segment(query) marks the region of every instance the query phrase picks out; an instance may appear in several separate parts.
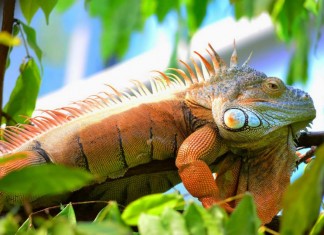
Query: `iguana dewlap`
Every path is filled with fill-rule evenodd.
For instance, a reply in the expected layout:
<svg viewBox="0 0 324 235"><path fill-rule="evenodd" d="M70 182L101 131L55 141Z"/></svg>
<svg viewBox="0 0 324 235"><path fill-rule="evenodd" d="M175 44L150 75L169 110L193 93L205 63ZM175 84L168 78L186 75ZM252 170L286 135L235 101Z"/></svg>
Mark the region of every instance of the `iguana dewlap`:
<svg viewBox="0 0 324 235"><path fill-rule="evenodd" d="M237 57L235 48L228 67L211 46L208 48L211 62L198 54L207 72L203 72L193 59L193 68L184 63L187 73L179 69L173 69L175 73L167 75L159 72L160 77L152 79L150 89L138 82L134 82L137 88L126 93L117 91L113 88L113 94L104 93L76 103L72 106L46 111L44 116L31 118L32 125L24 124L19 127L7 127L3 132L4 141L1 142L2 157L9 157L22 152L27 156L0 166L0 177L10 172L31 165L51 163L80 167L96 175L100 183L106 180L123 177L127 171L137 166L159 160L174 158L180 176L185 186L191 194L199 199L206 208L229 197L248 191L252 193L256 202L258 214L265 224L280 210L280 203L283 193L288 185L295 162L295 152L294 137L315 118L315 110L312 100L308 94L303 91L286 85L278 78L270 77L249 67L246 62L241 66L237 66ZM220 158L216 166L217 177L215 181L209 166ZM223 205L228 211L232 210L238 202L234 201ZM18 202L8 196L5 199L5 207Z"/></svg>

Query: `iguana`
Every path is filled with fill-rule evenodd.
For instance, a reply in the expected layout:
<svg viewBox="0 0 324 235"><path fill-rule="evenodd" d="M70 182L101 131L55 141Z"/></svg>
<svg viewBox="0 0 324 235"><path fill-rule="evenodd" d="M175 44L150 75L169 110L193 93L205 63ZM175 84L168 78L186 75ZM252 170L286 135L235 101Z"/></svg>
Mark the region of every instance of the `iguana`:
<svg viewBox="0 0 324 235"><path fill-rule="evenodd" d="M186 69L173 69L171 74L159 72L151 81L150 87L134 80L135 87L131 87L128 92L119 91L112 87L113 93L102 93L69 106L53 110L45 110L45 115L29 118L30 123L14 127L7 126L2 132L1 150L3 158L8 158L17 154L25 154L25 158L12 161L0 166L0 178L10 172L27 166L51 163L82 168L99 177L96 187L86 196L94 197L116 189L118 185L111 188L100 186L115 179L125 177L128 173L140 166L149 166L152 162L156 163L153 171L163 172L162 162L175 163L180 177L184 185L191 194L199 199L206 208L229 197L248 191L252 193L256 202L258 215L264 223L269 222L280 209L280 201L289 181L296 160L294 139L315 117L316 112L311 97L304 91L285 85L279 78L270 77L248 66L248 60L239 67L235 45L229 67L209 44L208 52L210 61L197 52L197 56L202 62L201 67L192 59L193 67L181 61ZM231 213L238 201L220 204ZM17 203L17 199L7 196L4 200L4 207ZM175 175L169 175L169 189L177 180ZM216 162L214 170L217 175L215 180L209 165ZM133 174L145 175L145 167Z"/></svg>

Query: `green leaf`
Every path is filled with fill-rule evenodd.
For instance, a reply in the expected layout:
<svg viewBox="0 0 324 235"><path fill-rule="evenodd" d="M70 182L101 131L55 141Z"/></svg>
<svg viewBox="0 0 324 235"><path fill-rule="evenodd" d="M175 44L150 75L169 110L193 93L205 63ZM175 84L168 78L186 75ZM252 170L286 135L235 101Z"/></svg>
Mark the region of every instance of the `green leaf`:
<svg viewBox="0 0 324 235"><path fill-rule="evenodd" d="M310 11L314 14L317 15L318 13L318 1L314 0L305 0L304 5L305 8Z"/></svg>
<svg viewBox="0 0 324 235"><path fill-rule="evenodd" d="M31 229L31 222L29 217L28 219L26 219L22 225L21 225L17 231L17 235L23 234Z"/></svg>
<svg viewBox="0 0 324 235"><path fill-rule="evenodd" d="M253 235L253 234L257 235L259 227L261 224L260 220L257 215L256 210L255 204L254 204L252 196L250 194L246 194L240 202L230 217L226 225L226 234L231 235L241 234L242 235L246 234L247 235Z"/></svg>
<svg viewBox="0 0 324 235"><path fill-rule="evenodd" d="M167 230L163 225L160 218L158 216L154 215L145 214L141 214L140 218L139 216L138 225L139 231L141 235L152 235L169 234Z"/></svg>
<svg viewBox="0 0 324 235"><path fill-rule="evenodd" d="M151 194L153 195L148 195L141 198L129 204L125 209L122 214L122 218L126 224L131 225L136 225L140 215L144 213L152 215L157 215L161 214L166 207L173 208L180 207L178 206L184 205L184 201L181 195L177 194Z"/></svg>
<svg viewBox="0 0 324 235"><path fill-rule="evenodd" d="M52 11L54 8L58 1L59 0L32 0L34 1L38 4L44 13L45 15L47 25L49 22L49 16Z"/></svg>
<svg viewBox="0 0 324 235"><path fill-rule="evenodd" d="M169 208L165 208L165 209L161 216L161 222L170 234L179 235L185 235L189 234L188 230L187 229L185 220L183 216L178 212L173 209Z"/></svg>
<svg viewBox="0 0 324 235"><path fill-rule="evenodd" d="M59 12L63 12L69 9L76 1L77 0L58 0L57 4L55 8L55 10L57 10Z"/></svg>
<svg viewBox="0 0 324 235"><path fill-rule="evenodd" d="M17 37L12 36L12 35L5 31L1 31L3 32L0 32L0 44L10 47L19 45L21 43L19 38Z"/></svg>
<svg viewBox="0 0 324 235"><path fill-rule="evenodd" d="M0 180L0 191L4 192L8 194L17 195L24 195L33 197L33 196L37 197L47 195L52 195L69 192L76 190L90 183L91 180L93 180L93 176L89 173L83 170L76 168L70 168L59 165L49 164L45 164L43 165L26 167L22 169L15 171L11 172L2 178Z"/></svg>
<svg viewBox="0 0 324 235"><path fill-rule="evenodd" d="M10 96L8 103L4 106L4 111L7 115L7 116L11 117L11 120L7 120L7 125L14 125L17 123L24 123L25 118L19 115L31 116L36 104L36 101L38 94L40 86L41 80L40 74L37 65L33 59L29 59L28 61L23 63L20 68L21 73L16 82L16 84Z"/></svg>
<svg viewBox="0 0 324 235"><path fill-rule="evenodd" d="M319 214L319 210L321 205L324 188L324 145L321 145L315 153L316 157L313 164L311 169L307 171L288 188L284 196L283 201L283 211L281 229L281 234L292 234L296 235L301 234L305 234L306 231L309 231L315 222Z"/></svg>
<svg viewBox="0 0 324 235"><path fill-rule="evenodd" d="M120 211L116 202L114 201L110 201L109 204L100 211L93 222L96 223L106 221L112 221L117 223L118 224L125 225L124 221L122 220Z"/></svg>
<svg viewBox="0 0 324 235"><path fill-rule="evenodd" d="M8 213L7 215L1 218L0 219L0 234L5 234L3 235L9 234L15 234L18 228L18 224L14 217L11 213Z"/></svg>
<svg viewBox="0 0 324 235"><path fill-rule="evenodd" d="M309 235L322 235L324 232L324 213L323 213L318 217L317 221L311 231Z"/></svg>
<svg viewBox="0 0 324 235"><path fill-rule="evenodd" d="M155 234L157 235L161 234L178 235L189 235L188 231L186 227L185 221L181 214L174 210L170 208L165 208L163 212L160 216L144 214L141 214L141 215L138 222L138 228L141 235L151 235Z"/></svg>
<svg viewBox="0 0 324 235"><path fill-rule="evenodd" d="M191 203L184 213L184 217L186 221L187 227L190 233L191 234L196 235L203 234L201 235L206 234L205 226L204 221L201 214L204 213L202 208L196 204L195 203Z"/></svg>
<svg viewBox="0 0 324 235"><path fill-rule="evenodd" d="M265 11L271 12L273 4L274 4L275 0L264 0L260 1L250 0L238 0L240 1L235 0L231 0L231 2L234 6L235 12L235 17L238 19L245 16L249 18L251 18L257 16L263 12L267 12ZM280 2L278 1L276 1L276 2Z"/></svg>
<svg viewBox="0 0 324 235"><path fill-rule="evenodd" d="M38 11L39 7L38 3L34 0L20 0L20 7L22 12L24 16L27 21L27 22L29 25L31 21L36 12Z"/></svg>
<svg viewBox="0 0 324 235"><path fill-rule="evenodd" d="M62 211L55 216L56 217L62 217L66 218L69 223L72 224L76 224L76 218L75 213L73 207L71 203L70 203L64 207Z"/></svg>
<svg viewBox="0 0 324 235"><path fill-rule="evenodd" d="M198 234L196 235L205 234L224 234L224 223L223 219L226 217L220 216L217 218L215 218L215 211L210 212L201 206L194 203L191 203L186 209L184 213L184 216L186 223L188 229L190 234ZM215 210L217 209L212 209ZM219 219L221 220L216 220Z"/></svg>
<svg viewBox="0 0 324 235"><path fill-rule="evenodd" d="M32 48L36 55L40 63L41 63L42 59L42 52L40 48L37 43L36 36L36 31L31 27L27 25L20 21L19 23L23 26L23 30L26 36L27 42L30 47L31 48Z"/></svg>
<svg viewBox="0 0 324 235"><path fill-rule="evenodd" d="M300 82L304 84L307 82L308 76L308 53L310 49L310 43L307 35L306 34L307 30L305 29L306 30L299 35L295 37L296 46L292 57L290 61L288 74L287 77L287 84L291 85L295 82Z"/></svg>
<svg viewBox="0 0 324 235"><path fill-rule="evenodd" d="M129 41L131 35L134 31L143 28L144 22L141 16L141 6L140 4L141 0L121 0L117 1L103 0L97 0L95 1L88 1L88 5L89 13L92 16L99 17L101 21L102 25L101 46L102 57L105 59L109 59L113 56L122 57L128 49Z"/></svg>
<svg viewBox="0 0 324 235"><path fill-rule="evenodd" d="M155 13L157 7L158 1L154 0L142 0L141 3L141 14L144 20L146 19Z"/></svg>
<svg viewBox="0 0 324 235"><path fill-rule="evenodd" d="M157 1L156 14L158 18L158 21L161 22L165 19L166 15L172 10L174 10L179 11L180 7L180 5L179 0L165 0L161 1Z"/></svg>
<svg viewBox="0 0 324 235"><path fill-rule="evenodd" d="M39 232L41 234L62 235L60 234L69 235L75 235L76 233L74 224L72 224L64 217L55 217L55 218L45 221L45 222L41 228L45 230L44 232L40 232L38 229L37 232Z"/></svg>
<svg viewBox="0 0 324 235"><path fill-rule="evenodd" d="M104 221L106 222L96 223L79 222L76 226L77 234L88 235L105 235L109 234L124 235L132 235L132 231L128 228L112 222L108 222Z"/></svg>
<svg viewBox="0 0 324 235"><path fill-rule="evenodd" d="M188 0L184 3L186 3L187 15L187 22L189 30L189 35L192 36L195 31L199 28L205 17L207 11L207 7L209 2L209 0L204 0L198 1L192 0Z"/></svg>

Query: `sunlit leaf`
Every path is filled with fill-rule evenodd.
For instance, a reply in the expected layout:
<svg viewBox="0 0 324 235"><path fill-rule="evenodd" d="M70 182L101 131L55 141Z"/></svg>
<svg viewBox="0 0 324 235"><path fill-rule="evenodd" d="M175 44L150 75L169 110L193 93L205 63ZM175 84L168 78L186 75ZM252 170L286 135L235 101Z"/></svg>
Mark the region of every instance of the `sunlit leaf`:
<svg viewBox="0 0 324 235"><path fill-rule="evenodd" d="M259 227L261 224L260 220L257 215L256 211L256 207L253 200L252 196L250 194L246 194L240 202L234 211L231 215L226 225L226 234L231 235L241 234L244 235L244 234L249 235L254 235L252 234L258 235L258 231Z"/></svg>
<svg viewBox="0 0 324 235"><path fill-rule="evenodd" d="M113 56L122 57L126 52L128 48L130 37L133 31L143 28L144 22L140 15L141 9L140 0L121 0L117 1L101 0L97 0L95 1L88 1L88 7L90 15L96 17L100 18L102 25L101 45L101 49L102 57L105 59L111 58Z"/></svg>
<svg viewBox="0 0 324 235"><path fill-rule="evenodd" d="M157 1L156 14L159 22L162 22L165 18L168 13L172 10L174 10L178 11L180 8L180 4L179 0L164 0L162 1Z"/></svg>
<svg viewBox="0 0 324 235"><path fill-rule="evenodd" d="M59 12L63 12L69 9L76 1L77 0L58 0L57 4L55 8L55 10L57 10Z"/></svg>
<svg viewBox="0 0 324 235"><path fill-rule="evenodd" d="M59 165L49 164L43 164L45 165L33 166L24 168L17 171L11 172L2 178L0 180L0 191L7 193L7 194L35 196L52 195L73 191L78 189L90 183L93 179L92 175L85 171L77 168L70 168Z"/></svg>
<svg viewBox="0 0 324 235"><path fill-rule="evenodd" d="M67 219L67 222L68 220L70 224L76 224L76 218L75 213L73 207L71 203L70 203L64 207L55 217L63 217Z"/></svg>
<svg viewBox="0 0 324 235"><path fill-rule="evenodd" d="M138 220L139 216L143 213L154 215L156 215L161 214L165 207L174 208L184 204L184 202L182 196L177 194L151 194L153 195L148 195L141 198L129 204L125 209L122 214L122 219L129 225L136 225Z"/></svg>
<svg viewBox="0 0 324 235"><path fill-rule="evenodd" d="M33 59L29 59L27 62L23 62L20 68L20 75L17 80L14 88L11 94L8 102L5 106L3 110L11 119L6 121L8 125L14 125L17 123L24 123L25 118L20 115L31 116L34 110L40 86L41 80L40 74L37 65Z"/></svg>
<svg viewBox="0 0 324 235"><path fill-rule="evenodd" d="M281 234L292 234L296 235L301 234L305 234L306 231L309 231L315 222L319 214L319 210L321 205L324 189L324 144L317 149L315 154L316 156L312 168L308 170L288 188L283 200L283 211L281 229Z"/></svg>
<svg viewBox="0 0 324 235"><path fill-rule="evenodd" d="M213 209L213 211L208 211L200 205L194 204L196 203L191 203L186 209L184 213L184 216L188 230L189 230L190 234L223 234L224 232L224 223L225 215L224 217L222 212L222 214L215 213L216 208Z"/></svg>
<svg viewBox="0 0 324 235"><path fill-rule="evenodd" d="M295 39L296 43L295 51L290 61L288 74L287 77L287 84L292 84L295 82L300 82L305 84L307 80L308 76L308 53L310 49L310 43L307 35L306 33L307 31L306 28L304 32L300 32L300 34L296 35Z"/></svg>
<svg viewBox="0 0 324 235"><path fill-rule="evenodd" d="M46 232L41 233L38 229L37 233L38 232L37 234L45 234L62 235L60 234L69 235L76 235L75 228L74 224L71 224L66 218L62 217L56 217L51 220L46 221L41 228L46 229Z"/></svg>
<svg viewBox="0 0 324 235"><path fill-rule="evenodd" d="M234 6L235 13L235 17L238 19L242 17L246 17L251 18L257 16L263 12L267 12L265 11L271 12L274 2L278 2L281 1L269 0L256 1L254 0L231 0L231 2Z"/></svg>
<svg viewBox="0 0 324 235"><path fill-rule="evenodd" d="M133 235L132 231L128 228L112 222L91 223L84 222L79 222L76 226L76 230L79 232L76 234L93 235L105 235L109 234L124 235Z"/></svg>
<svg viewBox="0 0 324 235"><path fill-rule="evenodd" d="M169 234L167 230L163 225L159 216L147 214L141 214L140 218L139 216L138 225L139 231L141 235L154 235L165 234Z"/></svg>
<svg viewBox="0 0 324 235"><path fill-rule="evenodd" d="M318 14L318 1L314 0L305 0L304 5L304 7L310 11L314 14L316 14L314 15Z"/></svg>
<svg viewBox="0 0 324 235"><path fill-rule="evenodd" d="M187 229L185 220L183 216L178 212L173 209L166 207L168 208L165 208L161 216L160 215L161 221L162 223L167 230L168 230L169 234L184 235L189 235L189 233Z"/></svg>
<svg viewBox="0 0 324 235"><path fill-rule="evenodd" d="M32 1L36 1L40 8L41 8L45 15L47 25L49 22L49 16L52 11L57 3L59 1L57 0L34 0Z"/></svg>
<svg viewBox="0 0 324 235"><path fill-rule="evenodd" d="M314 226L310 232L310 234L308 235L322 235L324 232L324 213L323 213L318 217L317 221Z"/></svg>
<svg viewBox="0 0 324 235"><path fill-rule="evenodd" d="M0 234L5 234L3 235L10 234L15 234L18 228L18 224L14 217L11 213L9 213L5 216L0 218Z"/></svg>
<svg viewBox="0 0 324 235"><path fill-rule="evenodd" d="M189 31L190 36L194 35L193 34L198 28L201 24L202 23L207 11L207 7L209 2L208 0L194 1L196 0L185 1L186 5L187 13L187 19Z"/></svg>
<svg viewBox="0 0 324 235"><path fill-rule="evenodd" d="M40 63L41 63L42 59L42 52L40 48L37 43L36 36L36 31L31 27L27 25L20 21L20 23L23 27L23 30L26 36L28 45L32 48L36 55Z"/></svg>
<svg viewBox="0 0 324 235"><path fill-rule="evenodd" d="M141 214L141 215L138 222L138 228L141 235L152 235L156 234L157 235L161 234L180 235L189 235L184 218L181 214L173 209L169 208L165 208L163 212L160 216L144 214Z"/></svg>
<svg viewBox="0 0 324 235"><path fill-rule="evenodd" d="M27 218L19 228L17 231L17 234L20 235L18 234L23 234L32 228L29 226L31 225L30 218Z"/></svg>
<svg viewBox="0 0 324 235"><path fill-rule="evenodd" d="M24 16L28 23L29 25L33 17L38 10L40 6L38 4L35 0L19 0L21 10Z"/></svg>
<svg viewBox="0 0 324 235"><path fill-rule="evenodd" d="M21 43L19 38L17 37L12 36L12 35L5 31L1 31L3 32L0 32L0 44L11 47L12 46L16 46L20 44Z"/></svg>
<svg viewBox="0 0 324 235"><path fill-rule="evenodd" d="M149 17L155 13L156 11L157 6L158 2L157 0L142 0L141 3L141 14L143 18L144 19L145 19Z"/></svg>
<svg viewBox="0 0 324 235"><path fill-rule="evenodd" d="M110 201L109 204L100 211L93 222L97 223L99 222L108 221L112 221L122 225L125 225L124 221L122 220L120 211L116 202L114 201Z"/></svg>

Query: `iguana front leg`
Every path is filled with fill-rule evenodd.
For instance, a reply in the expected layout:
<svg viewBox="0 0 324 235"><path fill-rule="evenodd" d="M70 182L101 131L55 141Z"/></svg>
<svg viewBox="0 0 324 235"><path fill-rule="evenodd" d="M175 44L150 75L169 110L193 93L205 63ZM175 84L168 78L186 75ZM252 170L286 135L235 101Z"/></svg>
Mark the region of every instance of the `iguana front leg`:
<svg viewBox="0 0 324 235"><path fill-rule="evenodd" d="M216 128L210 125L208 125L199 129L190 135L182 144L179 149L176 161L176 166L178 167L180 176L184 185L191 195L198 198L202 203L204 207L209 207L221 200L219 193L219 189L216 184L211 171L208 166L211 163L219 156L227 151L226 147L222 143L221 139ZM223 207L230 212L233 209L227 204Z"/></svg>

